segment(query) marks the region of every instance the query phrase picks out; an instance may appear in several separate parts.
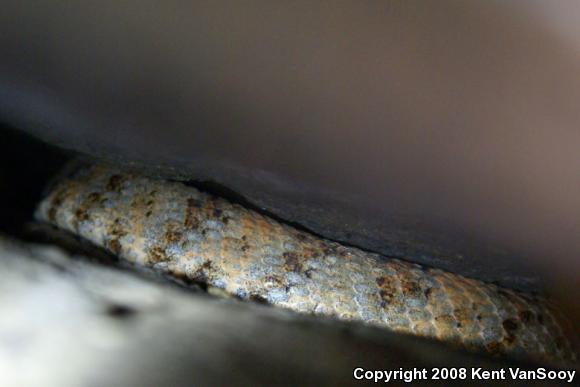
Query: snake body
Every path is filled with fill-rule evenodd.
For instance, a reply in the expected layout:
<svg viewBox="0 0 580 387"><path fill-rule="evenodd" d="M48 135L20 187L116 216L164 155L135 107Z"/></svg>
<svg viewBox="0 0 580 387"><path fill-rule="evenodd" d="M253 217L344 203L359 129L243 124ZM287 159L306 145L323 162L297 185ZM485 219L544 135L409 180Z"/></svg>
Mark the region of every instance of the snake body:
<svg viewBox="0 0 580 387"><path fill-rule="evenodd" d="M383 326L395 331L437 339L496 354L522 354L545 360L574 360L575 356L556 308L547 300L440 270L378 255L321 238L281 223L253 211L180 183L150 178L103 166L90 166L63 177L40 204L37 211L37 218L77 234L123 258L179 277L221 289L230 295L245 299L258 300L300 312L331 316Z"/></svg>

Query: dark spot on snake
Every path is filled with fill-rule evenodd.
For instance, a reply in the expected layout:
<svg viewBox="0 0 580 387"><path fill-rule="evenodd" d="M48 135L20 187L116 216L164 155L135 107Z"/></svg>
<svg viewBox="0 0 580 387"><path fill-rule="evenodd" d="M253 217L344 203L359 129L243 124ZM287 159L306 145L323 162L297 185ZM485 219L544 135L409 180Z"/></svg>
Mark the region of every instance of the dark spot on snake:
<svg viewBox="0 0 580 387"><path fill-rule="evenodd" d="M74 228L78 231L79 223L85 221L89 219L88 213L84 207L80 207L76 209L74 218L73 223Z"/></svg>
<svg viewBox="0 0 580 387"><path fill-rule="evenodd" d="M149 250L149 255L152 261L155 262L162 262L168 260L168 259L165 253L165 250L158 246L155 246Z"/></svg>
<svg viewBox="0 0 580 387"><path fill-rule="evenodd" d="M512 319L507 319L503 321L502 325L504 329L505 329L507 333L504 337L503 339L503 343L508 346L510 346L515 342L516 338L514 334L514 333L518 328L518 323Z"/></svg>
<svg viewBox="0 0 580 387"><path fill-rule="evenodd" d="M398 291L391 281L386 277L380 277L376 279L376 284L380 287L379 296L382 301L380 305L384 307L387 305L392 304Z"/></svg>
<svg viewBox="0 0 580 387"><path fill-rule="evenodd" d="M479 313L476 317L477 320L480 321L482 320L482 317Z"/></svg>
<svg viewBox="0 0 580 387"><path fill-rule="evenodd" d="M290 286L286 285L284 281L280 276L276 275L271 275L266 277L266 281L274 283L278 288L284 288L286 292L288 292L290 288Z"/></svg>
<svg viewBox="0 0 580 387"><path fill-rule="evenodd" d="M107 305L105 312L109 316L114 318L125 319L134 316L137 312L137 310L127 305L114 303Z"/></svg>
<svg viewBox="0 0 580 387"><path fill-rule="evenodd" d="M314 258L316 255L316 254L315 250L307 247L305 247L302 252L301 255L306 259Z"/></svg>
<svg viewBox="0 0 580 387"><path fill-rule="evenodd" d="M428 288L424 290L424 294L427 299L429 299L429 297L430 297L433 290L433 288Z"/></svg>
<svg viewBox="0 0 580 387"><path fill-rule="evenodd" d="M310 279L311 277L312 279L312 275L313 269L310 268L305 271L304 272L305 276Z"/></svg>
<svg viewBox="0 0 580 387"><path fill-rule="evenodd" d="M532 311L526 310L527 311L523 311L519 312L519 316L520 320L525 323L528 323L533 319L534 315Z"/></svg>
<svg viewBox="0 0 580 387"><path fill-rule="evenodd" d="M51 203L51 207L48 212L48 217L49 221L54 222L55 218L56 218L57 210L62 204L66 195L66 189L62 188L59 192L58 191L52 200Z"/></svg>
<svg viewBox="0 0 580 387"><path fill-rule="evenodd" d="M420 286L415 282L416 281L406 279L402 279L401 282L401 288L404 295L404 296L409 297L416 298L420 297L423 293Z"/></svg>
<svg viewBox="0 0 580 387"><path fill-rule="evenodd" d="M92 192L87 195L87 201L94 203L100 200L101 196L102 195L98 192Z"/></svg>
<svg viewBox="0 0 580 387"><path fill-rule="evenodd" d="M187 199L187 205L184 223L184 226L191 229L199 229L199 221L196 215L201 204L198 200L191 198Z"/></svg>
<svg viewBox="0 0 580 387"><path fill-rule="evenodd" d="M382 289L384 290L380 290L379 294L381 298L382 301L386 304L391 304L393 301L395 297L395 295L393 292L386 290Z"/></svg>
<svg viewBox="0 0 580 387"><path fill-rule="evenodd" d="M124 178L120 175L115 175L111 176L105 188L109 191L113 191L118 192L120 189L122 185Z"/></svg>
<svg viewBox="0 0 580 387"><path fill-rule="evenodd" d="M146 212L145 215L146 217L150 217L152 215L152 211L150 210Z"/></svg>
<svg viewBox="0 0 580 387"><path fill-rule="evenodd" d="M120 218L116 218L113 223L108 229L107 232L112 236L117 237L115 238L120 238L126 235L127 235L127 233L123 228L121 224L121 220Z"/></svg>
<svg viewBox="0 0 580 387"><path fill-rule="evenodd" d="M387 299L391 300L392 296L393 295L384 290L380 290L379 293L382 299L386 302Z"/></svg>
<svg viewBox="0 0 580 387"><path fill-rule="evenodd" d="M109 248L114 254L119 255L121 251L121 245L118 239L112 239L109 243Z"/></svg>
<svg viewBox="0 0 580 387"><path fill-rule="evenodd" d="M191 282L196 284L200 286L204 291L207 291L209 281L208 274L212 269L212 263L209 261L205 261L193 274L190 279Z"/></svg>
<svg viewBox="0 0 580 387"><path fill-rule="evenodd" d="M222 215L222 210L217 208L214 208L213 211L213 216L217 218L221 217Z"/></svg>
<svg viewBox="0 0 580 387"><path fill-rule="evenodd" d="M176 243L180 241L182 237L182 233L179 231L175 229L177 228L173 225L168 226L168 227L164 236L165 240L165 242L169 244L174 243Z"/></svg>
<svg viewBox="0 0 580 387"><path fill-rule="evenodd" d="M518 324L515 320L511 319L507 319L502 322L502 324L503 328L509 333L516 331L518 328Z"/></svg>
<svg viewBox="0 0 580 387"><path fill-rule="evenodd" d="M459 307L454 309L453 313L458 320L461 321L469 321L470 319L470 313L468 309L461 307Z"/></svg>
<svg viewBox="0 0 580 387"><path fill-rule="evenodd" d="M302 271L302 265L299 260L299 259L295 253L291 252L284 252L283 256L285 260L285 264L284 265L287 271L298 273Z"/></svg>

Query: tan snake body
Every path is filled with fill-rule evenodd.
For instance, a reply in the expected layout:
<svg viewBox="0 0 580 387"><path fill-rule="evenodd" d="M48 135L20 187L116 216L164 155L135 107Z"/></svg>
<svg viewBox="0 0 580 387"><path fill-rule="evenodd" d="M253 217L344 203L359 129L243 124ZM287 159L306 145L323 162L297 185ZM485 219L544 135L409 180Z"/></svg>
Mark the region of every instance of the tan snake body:
<svg viewBox="0 0 580 387"><path fill-rule="evenodd" d="M259 300L300 312L319 314L384 326L392 330L460 344L468 348L503 354L521 354L547 360L574 360L575 356L555 308L546 300L440 270L385 257L323 239L281 223L236 204L201 192L184 184L145 177L102 166L92 166L61 179L38 207L37 218L77 234L127 260L220 289L238 298Z"/></svg>

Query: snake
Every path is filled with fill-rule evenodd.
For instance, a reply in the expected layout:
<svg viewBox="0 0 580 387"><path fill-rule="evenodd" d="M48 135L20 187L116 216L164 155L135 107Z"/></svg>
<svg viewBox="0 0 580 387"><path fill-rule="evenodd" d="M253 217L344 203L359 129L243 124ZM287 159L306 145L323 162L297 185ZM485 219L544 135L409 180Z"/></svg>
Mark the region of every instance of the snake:
<svg viewBox="0 0 580 387"><path fill-rule="evenodd" d="M190 184L163 179L105 164L88 164L61 175L38 204L35 217L39 220L75 234L123 259L189 282L199 284L239 299L256 301L305 313L380 326L395 332L425 337L468 349L500 356L521 356L555 362L577 361L570 333L570 324L552 301L540 295L522 292L438 269L375 253L324 238L228 200L200 191Z"/></svg>

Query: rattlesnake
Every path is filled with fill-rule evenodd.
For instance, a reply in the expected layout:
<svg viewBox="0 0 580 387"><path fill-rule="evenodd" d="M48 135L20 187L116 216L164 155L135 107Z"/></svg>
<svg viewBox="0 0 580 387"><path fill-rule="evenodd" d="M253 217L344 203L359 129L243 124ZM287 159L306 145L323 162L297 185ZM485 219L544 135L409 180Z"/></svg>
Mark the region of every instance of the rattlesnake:
<svg viewBox="0 0 580 387"><path fill-rule="evenodd" d="M302 312L329 316L383 326L394 331L427 337L497 354L521 354L545 360L566 361L575 360L575 354L565 332L565 323L555 307L547 300L440 270L390 258L324 239L181 183L151 178L105 166L91 166L82 168L60 179L37 209L37 218L77 234L123 258L187 280L200 283L239 298L256 300Z"/></svg>

